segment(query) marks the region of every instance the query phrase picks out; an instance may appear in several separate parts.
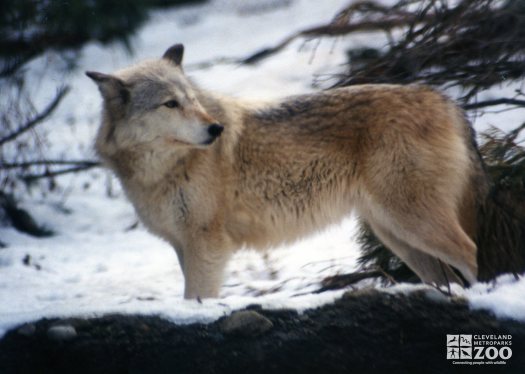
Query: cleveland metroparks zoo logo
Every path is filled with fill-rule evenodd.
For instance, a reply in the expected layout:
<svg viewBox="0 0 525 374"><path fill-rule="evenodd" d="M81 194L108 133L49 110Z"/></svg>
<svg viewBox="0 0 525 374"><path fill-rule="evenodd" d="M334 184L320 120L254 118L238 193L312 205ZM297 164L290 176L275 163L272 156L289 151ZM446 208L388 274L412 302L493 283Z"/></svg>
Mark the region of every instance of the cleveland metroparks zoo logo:
<svg viewBox="0 0 525 374"><path fill-rule="evenodd" d="M507 360L512 357L512 335L483 335L461 334L455 335L447 334L446 343L446 356L448 360L452 360L452 364L475 365L505 365Z"/></svg>

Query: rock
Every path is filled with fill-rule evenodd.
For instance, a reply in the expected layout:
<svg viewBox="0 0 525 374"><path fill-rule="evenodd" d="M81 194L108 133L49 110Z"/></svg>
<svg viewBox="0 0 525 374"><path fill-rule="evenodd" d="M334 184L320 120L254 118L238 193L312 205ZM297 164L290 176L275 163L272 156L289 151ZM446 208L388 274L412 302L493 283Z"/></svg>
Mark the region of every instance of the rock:
<svg viewBox="0 0 525 374"><path fill-rule="evenodd" d="M446 303L450 301L450 298L442 292L434 288L429 288L420 291L422 295L428 299L428 300L439 303Z"/></svg>
<svg viewBox="0 0 525 374"><path fill-rule="evenodd" d="M363 288L356 289L354 290L350 290L345 292L342 297L343 300L348 299L358 299L364 297L371 297L376 296L380 294L380 291L373 287L365 287Z"/></svg>
<svg viewBox="0 0 525 374"><path fill-rule="evenodd" d="M227 335L238 335L246 337L253 337L258 336L266 332L272 328L273 324L270 320L259 313L252 310L236 311L221 322L220 327L221 332Z"/></svg>
<svg viewBox="0 0 525 374"><path fill-rule="evenodd" d="M47 335L49 339L57 341L67 341L75 338L77 335L76 329L70 325L56 325L49 328L47 332Z"/></svg>
<svg viewBox="0 0 525 374"><path fill-rule="evenodd" d="M19 208L15 199L12 195L8 195L0 192L0 209L4 211L6 217L10 220L13 227L19 231L23 232L36 237L49 237L54 235L53 231L39 225L34 219L26 210Z"/></svg>

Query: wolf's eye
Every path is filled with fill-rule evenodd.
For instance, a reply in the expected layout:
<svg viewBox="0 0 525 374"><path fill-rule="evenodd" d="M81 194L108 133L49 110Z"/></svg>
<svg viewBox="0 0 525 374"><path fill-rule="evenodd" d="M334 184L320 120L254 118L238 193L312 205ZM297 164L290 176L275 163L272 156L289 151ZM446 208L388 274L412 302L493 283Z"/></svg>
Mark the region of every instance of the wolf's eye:
<svg viewBox="0 0 525 374"><path fill-rule="evenodd" d="M168 108L176 108L180 106L180 104L175 100L170 100L162 104Z"/></svg>

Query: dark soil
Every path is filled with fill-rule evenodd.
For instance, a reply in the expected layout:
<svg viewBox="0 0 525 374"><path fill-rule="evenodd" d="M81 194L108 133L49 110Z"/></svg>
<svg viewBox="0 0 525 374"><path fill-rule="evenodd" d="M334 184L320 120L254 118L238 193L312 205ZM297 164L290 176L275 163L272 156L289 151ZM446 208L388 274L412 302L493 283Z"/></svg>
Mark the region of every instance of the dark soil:
<svg viewBox="0 0 525 374"><path fill-rule="evenodd" d="M112 315L93 319L43 320L11 330L0 342L0 373L251 373L372 373L377 372L400 373L439 373L476 372L525 373L525 324L509 320L501 320L484 311L472 311L462 300L450 300L437 292L418 291L409 295L381 293L377 291L360 291L347 294L335 303L300 314L289 310L263 310L256 306L249 309L265 323L259 325L257 320L233 330L225 328L228 317L210 324L176 325L157 317ZM512 334L512 356L504 365L484 365L480 366L454 365L446 357L446 334ZM53 336L48 329L58 325L74 327L73 335Z"/></svg>

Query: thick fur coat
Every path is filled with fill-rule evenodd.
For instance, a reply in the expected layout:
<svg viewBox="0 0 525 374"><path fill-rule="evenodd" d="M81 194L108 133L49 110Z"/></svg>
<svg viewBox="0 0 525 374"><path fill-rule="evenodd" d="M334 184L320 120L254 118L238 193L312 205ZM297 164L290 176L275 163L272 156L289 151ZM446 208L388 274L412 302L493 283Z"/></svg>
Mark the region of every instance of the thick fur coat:
<svg viewBox="0 0 525 374"><path fill-rule="evenodd" d="M175 44L161 59L147 61L110 75L88 72L100 88L104 101L103 119L96 141L97 152L118 177L142 221L151 231L171 243L176 250L185 279L185 298L218 297L226 263L235 250L245 247L264 249L295 240L339 221L353 210L369 223L375 234L427 283L475 282L477 275L476 246L473 241L476 225L476 198L485 191L480 181L482 170L469 127L461 110L446 97L425 86L366 85L335 89L264 103L256 103L219 96L201 90L188 80L181 67L183 47ZM463 280L451 267L458 269Z"/></svg>

